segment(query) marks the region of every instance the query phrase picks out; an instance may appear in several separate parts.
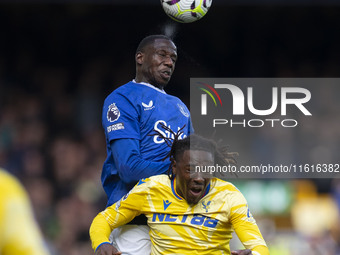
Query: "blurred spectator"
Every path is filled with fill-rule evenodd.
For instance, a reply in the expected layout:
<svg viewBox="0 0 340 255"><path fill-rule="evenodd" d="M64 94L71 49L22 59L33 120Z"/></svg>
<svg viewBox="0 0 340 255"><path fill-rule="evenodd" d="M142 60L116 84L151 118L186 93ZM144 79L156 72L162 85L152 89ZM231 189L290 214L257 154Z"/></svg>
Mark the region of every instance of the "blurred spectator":
<svg viewBox="0 0 340 255"><path fill-rule="evenodd" d="M33 213L29 199L25 190L16 178L0 168L0 254L5 255L48 255L47 246L46 248L39 229L35 221Z"/></svg>

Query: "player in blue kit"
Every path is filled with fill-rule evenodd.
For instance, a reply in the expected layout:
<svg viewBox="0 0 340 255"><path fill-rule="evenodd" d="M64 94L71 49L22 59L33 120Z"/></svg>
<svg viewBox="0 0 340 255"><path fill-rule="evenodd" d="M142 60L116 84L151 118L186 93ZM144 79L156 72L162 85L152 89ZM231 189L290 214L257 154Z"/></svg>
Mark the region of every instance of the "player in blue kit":
<svg viewBox="0 0 340 255"><path fill-rule="evenodd" d="M177 48L170 38L163 35L154 35L144 38L140 43L135 54L136 68L136 75L135 79L113 91L105 100L103 108L102 123L105 130L107 149L107 157L103 167L102 176L102 183L108 198L107 207L116 202L129 192L139 179L165 173L169 167L170 161L162 161L170 149L160 135L150 135L155 130L159 132L166 137L170 137L171 133L162 128L162 124L176 131L184 127L181 139L189 135L191 127L190 114L184 103L176 97L167 94L164 90L174 71L177 58ZM150 241L145 217L142 218L136 218L128 225L120 227L113 232L112 238L119 251L124 249L125 254L150 254Z"/></svg>

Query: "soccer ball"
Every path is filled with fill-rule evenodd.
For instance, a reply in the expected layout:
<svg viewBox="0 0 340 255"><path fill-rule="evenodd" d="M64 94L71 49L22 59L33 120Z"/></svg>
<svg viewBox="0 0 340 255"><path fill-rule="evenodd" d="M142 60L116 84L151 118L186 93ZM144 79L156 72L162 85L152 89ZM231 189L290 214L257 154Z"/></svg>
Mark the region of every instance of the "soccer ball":
<svg viewBox="0 0 340 255"><path fill-rule="evenodd" d="M208 11L212 3L212 0L161 0L161 3L164 10L166 14L174 20L178 22L184 23L188 23L196 21L202 18Z"/></svg>

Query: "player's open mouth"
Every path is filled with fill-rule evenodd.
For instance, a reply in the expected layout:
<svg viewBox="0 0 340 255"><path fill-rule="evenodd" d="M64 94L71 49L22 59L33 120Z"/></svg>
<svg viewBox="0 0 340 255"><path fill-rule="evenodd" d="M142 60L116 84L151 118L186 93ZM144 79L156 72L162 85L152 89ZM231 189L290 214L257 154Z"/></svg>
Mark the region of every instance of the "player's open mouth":
<svg viewBox="0 0 340 255"><path fill-rule="evenodd" d="M171 76L171 72L169 71L165 71L161 72L161 75L165 78L169 79Z"/></svg>
<svg viewBox="0 0 340 255"><path fill-rule="evenodd" d="M202 191L203 191L203 187L193 187L191 188L190 189L190 193L195 196L197 196L201 195Z"/></svg>

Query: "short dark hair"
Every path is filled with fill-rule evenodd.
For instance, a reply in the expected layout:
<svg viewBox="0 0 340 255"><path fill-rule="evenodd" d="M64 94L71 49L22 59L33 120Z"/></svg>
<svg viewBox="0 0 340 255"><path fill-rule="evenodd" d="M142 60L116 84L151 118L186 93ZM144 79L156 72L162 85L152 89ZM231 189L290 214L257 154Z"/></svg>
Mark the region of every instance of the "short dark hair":
<svg viewBox="0 0 340 255"><path fill-rule="evenodd" d="M141 52L145 49L145 47L153 43L157 39L163 39L168 40L172 42L172 39L165 35L160 34L156 35L151 35L147 36L144 38L142 40L139 44L137 48L136 53Z"/></svg>
<svg viewBox="0 0 340 255"><path fill-rule="evenodd" d="M229 152L226 145L219 146L213 139L208 139L202 136L196 134L192 134L188 136L183 139L178 138L183 134L182 130L187 126L185 125L175 133L173 130L165 125L160 126L172 134L170 138L166 137L160 132L155 130L155 133L149 135L158 135L163 138L166 144L171 147L170 151L164 159L170 158L171 163L168 170L168 175L170 179L173 179L172 168L174 161L179 161L183 154L187 150L199 150L209 152L214 156L214 163L222 166L225 165L236 164L235 156L239 154L235 152Z"/></svg>

